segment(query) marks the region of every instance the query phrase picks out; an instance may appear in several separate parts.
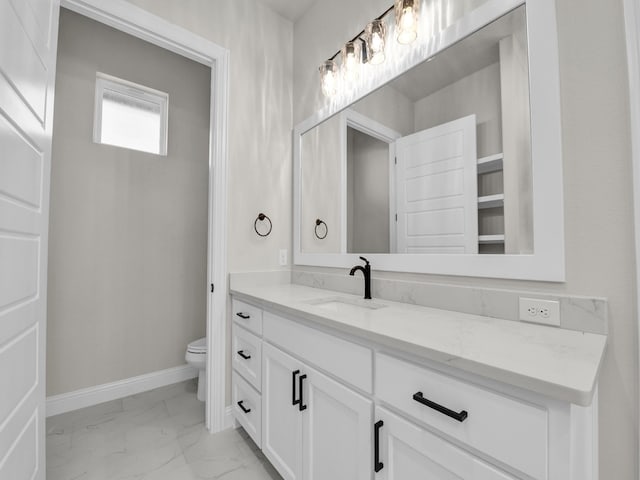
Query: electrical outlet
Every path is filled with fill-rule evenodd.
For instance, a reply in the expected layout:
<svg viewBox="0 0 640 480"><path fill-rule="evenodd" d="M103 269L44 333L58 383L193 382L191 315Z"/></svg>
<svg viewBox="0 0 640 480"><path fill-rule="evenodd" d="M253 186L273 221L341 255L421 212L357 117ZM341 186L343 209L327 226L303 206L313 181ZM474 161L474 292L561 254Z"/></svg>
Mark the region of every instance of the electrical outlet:
<svg viewBox="0 0 640 480"><path fill-rule="evenodd" d="M287 250L285 249L280 249L279 252L279 262L280 266L286 266L288 262L287 255Z"/></svg>
<svg viewBox="0 0 640 480"><path fill-rule="evenodd" d="M519 320L555 326L560 326L560 314L559 301L537 299L525 298L520 297L519 300Z"/></svg>

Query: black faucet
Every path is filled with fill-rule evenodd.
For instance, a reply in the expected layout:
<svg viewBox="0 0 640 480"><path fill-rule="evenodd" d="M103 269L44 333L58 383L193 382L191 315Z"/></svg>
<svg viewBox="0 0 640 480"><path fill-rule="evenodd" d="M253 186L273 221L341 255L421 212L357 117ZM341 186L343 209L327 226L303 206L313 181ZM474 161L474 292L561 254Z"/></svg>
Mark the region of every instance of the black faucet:
<svg viewBox="0 0 640 480"><path fill-rule="evenodd" d="M354 276L355 272L359 270L363 272L365 284L365 288L364 297L366 299L371 299L371 269L369 261L363 257L359 258L365 262L365 267L358 265L354 266L350 271L349 275Z"/></svg>

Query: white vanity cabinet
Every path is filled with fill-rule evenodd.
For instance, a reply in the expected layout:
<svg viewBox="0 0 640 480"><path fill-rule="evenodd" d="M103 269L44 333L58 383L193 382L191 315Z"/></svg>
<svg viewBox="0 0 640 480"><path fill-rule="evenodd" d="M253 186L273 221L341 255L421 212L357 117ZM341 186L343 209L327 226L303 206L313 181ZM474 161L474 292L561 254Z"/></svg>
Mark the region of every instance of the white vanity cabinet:
<svg viewBox="0 0 640 480"><path fill-rule="evenodd" d="M242 313L234 323L233 345L262 358L254 364L243 358L234 359L233 388L235 417L262 449L265 455L285 480L412 480L420 477L438 480L597 480L594 406L583 407L462 371L445 364L424 360L365 338L341 332L306 319L298 319L294 313L283 315L234 300L234 313ZM261 365L261 373L254 372L257 364Z"/></svg>
<svg viewBox="0 0 640 480"><path fill-rule="evenodd" d="M265 341L263 348L263 406L262 451L286 480L304 479L315 480L333 479L338 480L363 480L371 478L371 440L373 405L372 401Z"/></svg>
<svg viewBox="0 0 640 480"><path fill-rule="evenodd" d="M262 383L261 375L262 371L262 310L241 301L233 300L232 309L234 321L232 331L232 409L234 417L254 441L256 445L261 446L262 436L262 399L261 395Z"/></svg>

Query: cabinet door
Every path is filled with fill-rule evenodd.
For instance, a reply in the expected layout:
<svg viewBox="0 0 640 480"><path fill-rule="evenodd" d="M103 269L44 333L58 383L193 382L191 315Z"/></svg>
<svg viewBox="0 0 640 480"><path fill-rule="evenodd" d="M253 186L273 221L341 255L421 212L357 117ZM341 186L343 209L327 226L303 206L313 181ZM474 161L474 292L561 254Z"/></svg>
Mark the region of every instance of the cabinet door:
<svg viewBox="0 0 640 480"><path fill-rule="evenodd" d="M500 471L465 451L458 448L432 433L409 422L382 408L378 407L376 411L376 421L383 421L379 431L380 446L379 457L382 467L376 475L376 480L412 480L426 478L433 480L516 480L516 478Z"/></svg>
<svg viewBox="0 0 640 480"><path fill-rule="evenodd" d="M307 376L303 384L302 393L303 404L308 408L302 412L303 422L303 460L305 480L370 480L372 476L372 402L348 388L330 379L326 376L306 366L304 372Z"/></svg>
<svg viewBox="0 0 640 480"><path fill-rule="evenodd" d="M294 399L298 398L297 386L300 373L294 377L294 372L301 372L302 364L293 358L271 345L263 343L263 368L262 413L262 451L285 480L298 480L302 478L302 416L298 405L293 405Z"/></svg>

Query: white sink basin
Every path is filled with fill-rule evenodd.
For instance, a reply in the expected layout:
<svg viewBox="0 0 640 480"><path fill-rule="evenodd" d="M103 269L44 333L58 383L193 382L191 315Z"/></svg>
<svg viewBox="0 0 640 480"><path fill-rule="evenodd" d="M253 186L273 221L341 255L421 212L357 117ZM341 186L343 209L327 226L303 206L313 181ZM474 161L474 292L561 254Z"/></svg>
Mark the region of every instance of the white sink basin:
<svg viewBox="0 0 640 480"><path fill-rule="evenodd" d="M344 297L330 297L328 298L317 299L306 302L308 304L327 310L335 312L353 312L358 311L375 310L387 307L387 305L374 302L371 300L359 299Z"/></svg>

